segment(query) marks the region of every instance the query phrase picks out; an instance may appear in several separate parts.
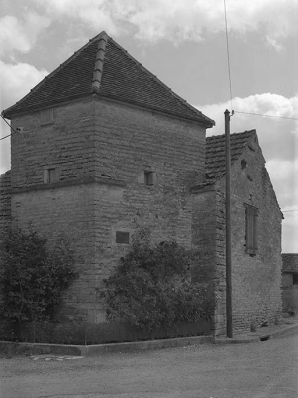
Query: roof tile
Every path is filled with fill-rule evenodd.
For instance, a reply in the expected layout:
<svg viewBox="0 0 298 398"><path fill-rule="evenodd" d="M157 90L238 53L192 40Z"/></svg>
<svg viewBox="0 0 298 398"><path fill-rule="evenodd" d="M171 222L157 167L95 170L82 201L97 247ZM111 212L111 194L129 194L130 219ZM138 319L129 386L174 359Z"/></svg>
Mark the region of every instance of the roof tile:
<svg viewBox="0 0 298 398"><path fill-rule="evenodd" d="M13 106L2 112L6 118L16 113L29 111L55 105L58 103L88 95L95 92L101 96L133 104L200 122L211 128L215 123L173 92L138 62L125 50L104 32L102 32L83 47L61 65L47 77L26 96ZM98 65L101 60L104 67Z"/></svg>
<svg viewBox="0 0 298 398"><path fill-rule="evenodd" d="M206 175L207 179L213 180L217 179L221 177L225 174L225 135L218 136L206 137L206 158L205 162L206 166ZM230 135L231 164L233 164L239 157L242 153L246 145L252 136L257 134L255 130L251 130L240 133L235 133Z"/></svg>

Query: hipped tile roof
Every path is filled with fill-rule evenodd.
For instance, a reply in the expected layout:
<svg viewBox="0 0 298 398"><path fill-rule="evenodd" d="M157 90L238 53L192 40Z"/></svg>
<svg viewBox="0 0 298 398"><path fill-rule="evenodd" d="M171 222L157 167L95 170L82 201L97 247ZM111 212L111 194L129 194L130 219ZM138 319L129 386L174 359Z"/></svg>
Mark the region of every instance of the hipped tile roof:
<svg viewBox="0 0 298 398"><path fill-rule="evenodd" d="M216 123L177 95L146 69L125 50L103 31L73 55L49 75L26 96L14 105L3 112L3 116L8 118L15 114L27 112L58 104L62 102L67 101L96 93L100 96L136 105L196 121L203 124L207 127L211 127Z"/></svg>

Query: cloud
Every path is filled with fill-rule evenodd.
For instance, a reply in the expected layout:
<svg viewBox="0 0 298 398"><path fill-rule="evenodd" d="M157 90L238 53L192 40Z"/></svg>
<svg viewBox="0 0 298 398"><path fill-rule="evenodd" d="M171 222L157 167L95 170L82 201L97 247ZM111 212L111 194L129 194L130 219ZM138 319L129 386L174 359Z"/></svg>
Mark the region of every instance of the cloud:
<svg viewBox="0 0 298 398"><path fill-rule="evenodd" d="M120 34L122 30L119 24L119 13L117 13L117 1L95 0L83 0L85 1L75 0L71 1L67 0L53 0L50 2L43 3L47 14L56 19L63 19L65 16L71 19L78 20L84 23L87 27L91 27L97 31L98 33L106 28L110 34ZM125 10L124 9L119 2L119 9ZM123 10L122 15L126 15Z"/></svg>
<svg viewBox="0 0 298 398"><path fill-rule="evenodd" d="M85 0L52 0L43 4L48 15L63 18L63 16L78 20L98 31L107 30L110 34L119 36L129 29L134 32L135 36L142 41L155 42L161 39L169 39L175 43L183 41L201 41L207 33L215 33L224 32L225 28L223 2L216 0L170 0ZM297 12L297 0L291 0L230 0L226 2L227 8L228 27L230 31L243 35L249 32L259 31L263 34L265 42L277 49L282 49L279 41L289 36L297 36L297 20L295 16ZM34 0L40 5L40 1Z"/></svg>
<svg viewBox="0 0 298 398"><path fill-rule="evenodd" d="M292 212L285 212L284 215L284 219L282 223L282 251L285 253L298 253L298 211L294 211ZM297 210L297 205L296 208Z"/></svg>
<svg viewBox="0 0 298 398"><path fill-rule="evenodd" d="M298 120L282 119L271 117L262 117L254 114L260 114L264 115L298 119L298 94L291 98L287 98L281 95L266 93L249 96L245 98L236 97L232 101L232 106L235 111L235 115L231 117L231 133L236 132L240 132L245 130L256 129L263 152L266 160L274 159L285 160L294 160L298 152ZM217 126L207 131L207 135L216 135L224 133L224 111L231 108L231 104L229 100L227 102L201 106L195 106L201 111L209 117L215 120Z"/></svg>
<svg viewBox="0 0 298 398"><path fill-rule="evenodd" d="M15 102L19 100L25 95L38 83L49 73L45 70L39 70L32 65L26 63L10 64L5 63L2 61L0 61L1 90L2 99L1 106L2 110L7 107L14 104Z"/></svg>
<svg viewBox="0 0 298 398"><path fill-rule="evenodd" d="M12 105L19 100L30 91L30 89L40 82L48 73L46 70L38 70L33 66L25 63L11 64L6 64L0 60L1 91L1 111ZM0 169L0 174L10 169L10 138L5 139L0 141L0 152L1 156ZM10 130L7 124L1 119L0 127L1 131L0 138L10 134Z"/></svg>
<svg viewBox="0 0 298 398"><path fill-rule="evenodd" d="M274 37L266 36L266 38L267 44L268 44L272 47L278 52L280 52L285 49L284 48L283 45L279 44L276 39L272 38Z"/></svg>
<svg viewBox="0 0 298 398"><path fill-rule="evenodd" d="M284 160L285 161L270 160L266 163L266 167L268 171L272 181L273 185L277 192L280 205L283 210L290 210L298 207L298 184L297 180L298 170L298 161L297 157L294 161L290 161Z"/></svg>
<svg viewBox="0 0 298 398"><path fill-rule="evenodd" d="M282 252L298 252L298 184L297 180L298 170L298 157L294 161L290 161L284 160L285 161L270 160L267 162L266 167L269 173L280 206L283 211L284 217L282 224Z"/></svg>
<svg viewBox="0 0 298 398"><path fill-rule="evenodd" d="M47 28L50 24L50 19L46 17L37 14L33 12L28 12L25 16L23 21L19 20L14 16L7 15L0 20L1 32L1 41L0 43L2 55L7 54L11 54L15 50L19 51L23 53L28 53L36 42L38 36L43 29Z"/></svg>

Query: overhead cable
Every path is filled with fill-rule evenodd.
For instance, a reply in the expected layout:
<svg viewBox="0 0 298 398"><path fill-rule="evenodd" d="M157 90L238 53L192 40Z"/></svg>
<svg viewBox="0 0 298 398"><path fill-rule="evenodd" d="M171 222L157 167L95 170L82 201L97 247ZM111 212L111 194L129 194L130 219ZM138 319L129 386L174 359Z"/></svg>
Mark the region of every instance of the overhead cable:
<svg viewBox="0 0 298 398"><path fill-rule="evenodd" d="M225 22L226 39L227 51L228 71L229 75L229 81L230 95L231 107L231 111L233 110L232 101L232 91L231 74L230 62L229 49L228 31L227 18L226 8L226 4L225 0L224 0L224 4Z"/></svg>

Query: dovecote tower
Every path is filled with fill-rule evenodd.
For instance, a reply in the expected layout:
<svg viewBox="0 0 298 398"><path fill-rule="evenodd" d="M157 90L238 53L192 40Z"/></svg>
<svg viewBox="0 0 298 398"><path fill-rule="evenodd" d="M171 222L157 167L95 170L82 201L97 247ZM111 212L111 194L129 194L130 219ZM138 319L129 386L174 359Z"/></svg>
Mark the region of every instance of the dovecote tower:
<svg viewBox="0 0 298 398"><path fill-rule="evenodd" d="M12 127L18 132L11 137L11 219L25 229L29 223L52 243L63 233L68 236L76 250L76 266L80 276L65 295L63 316L67 319L86 320L97 323L105 321L102 303L97 294L102 285L102 279L108 276L120 257L126 250L136 229L142 226L150 228L152 238L158 240L173 238L187 246L191 245L191 204L189 188L205 179L205 131L215 123L174 93L146 69L109 36L103 32L94 38L51 73L26 96L17 103L3 112L3 116L11 120Z"/></svg>

